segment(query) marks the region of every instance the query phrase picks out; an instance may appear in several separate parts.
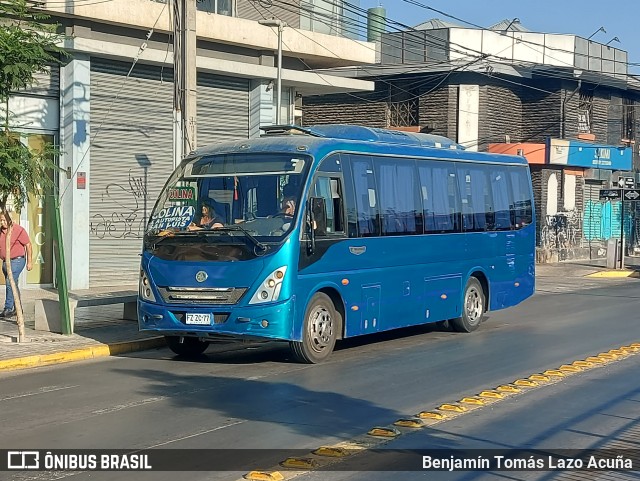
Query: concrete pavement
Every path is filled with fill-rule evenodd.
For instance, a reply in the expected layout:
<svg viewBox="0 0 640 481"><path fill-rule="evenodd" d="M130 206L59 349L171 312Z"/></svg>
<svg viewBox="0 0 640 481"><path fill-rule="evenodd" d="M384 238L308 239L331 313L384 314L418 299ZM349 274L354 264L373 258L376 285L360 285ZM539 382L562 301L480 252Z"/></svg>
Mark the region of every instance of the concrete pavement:
<svg viewBox="0 0 640 481"><path fill-rule="evenodd" d="M122 320L122 305L112 305L81 308L77 309L76 314L74 334L70 336L42 331L37 331L27 317L26 332L26 342L17 343L17 326L15 320L0 320L0 372L121 354L159 347L166 345L164 338L153 334L139 332L137 322ZM541 278L555 278L564 279L590 276L609 277L613 278L635 276L640 268L640 261L630 257L627 263L630 268L623 272L606 269L603 260L585 261L569 261L553 264L540 264L536 266L536 275ZM23 291L23 298L33 298L34 292Z"/></svg>
<svg viewBox="0 0 640 481"><path fill-rule="evenodd" d="M121 305L80 308L76 311L74 335L67 335L35 330L32 323L26 322L26 341L22 343L17 342L18 329L15 320L0 320L0 372L114 355L153 348L166 345L164 338L153 334L139 333L137 322L120 319L123 311Z"/></svg>

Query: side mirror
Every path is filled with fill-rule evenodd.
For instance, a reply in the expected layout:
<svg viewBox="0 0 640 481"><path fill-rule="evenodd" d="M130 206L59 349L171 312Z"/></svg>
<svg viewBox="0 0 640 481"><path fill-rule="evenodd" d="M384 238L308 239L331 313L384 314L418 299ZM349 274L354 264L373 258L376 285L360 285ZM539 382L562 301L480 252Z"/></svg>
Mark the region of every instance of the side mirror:
<svg viewBox="0 0 640 481"><path fill-rule="evenodd" d="M321 197L311 197L310 200L313 221L312 228L315 234L316 235L325 236L327 232L327 214L326 209L325 198Z"/></svg>

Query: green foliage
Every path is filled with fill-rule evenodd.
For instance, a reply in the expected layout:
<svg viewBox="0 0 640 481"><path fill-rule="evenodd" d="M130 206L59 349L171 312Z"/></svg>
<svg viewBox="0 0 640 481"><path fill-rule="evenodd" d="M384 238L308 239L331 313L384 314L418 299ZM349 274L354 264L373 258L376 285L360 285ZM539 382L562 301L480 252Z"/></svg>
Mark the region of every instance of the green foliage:
<svg viewBox="0 0 640 481"><path fill-rule="evenodd" d="M35 81L34 75L39 72L46 72L48 65L59 62L59 58L66 55L63 49L57 45L64 39L64 34L58 33L59 25L47 23L49 17L28 7L26 0L0 0L0 102L4 103L11 92L33 85Z"/></svg>
<svg viewBox="0 0 640 481"><path fill-rule="evenodd" d="M52 183L51 172L55 167L54 159L57 154L57 147L48 145L41 151L34 151L25 146L16 135L9 135L5 132L0 135L0 211L4 211L9 195L12 195L14 204L18 210L26 203L28 194L35 194L50 187Z"/></svg>
<svg viewBox="0 0 640 481"><path fill-rule="evenodd" d="M13 196L14 204L18 209L26 203L28 194L35 194L51 183L51 172L55 167L53 160L58 153L54 146L45 146L44 151L36 152L31 151L20 142L19 135L10 129L9 95L21 89L32 86L35 82L35 75L40 72L46 72L51 64L60 63L60 58L66 56L65 51L58 46L65 36L58 32L60 25L48 22L48 16L31 8L25 0L0 0L0 114L4 114L3 130L0 134L0 209L4 211L9 195Z"/></svg>

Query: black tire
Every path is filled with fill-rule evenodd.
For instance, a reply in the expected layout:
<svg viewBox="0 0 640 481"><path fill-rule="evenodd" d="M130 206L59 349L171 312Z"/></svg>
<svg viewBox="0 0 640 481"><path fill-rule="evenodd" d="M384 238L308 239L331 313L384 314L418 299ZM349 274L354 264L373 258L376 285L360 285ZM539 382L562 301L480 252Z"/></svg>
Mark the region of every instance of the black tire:
<svg viewBox="0 0 640 481"><path fill-rule="evenodd" d="M170 349L177 355L185 357L196 357L200 355L208 348L209 344L201 341L195 337L184 337L182 343L180 343L180 336L164 336Z"/></svg>
<svg viewBox="0 0 640 481"><path fill-rule="evenodd" d="M455 319L451 319L451 324L455 331L469 333L476 330L481 323L486 309L486 296L481 284L475 277L470 277L465 288L462 300L462 313L461 317Z"/></svg>
<svg viewBox="0 0 640 481"><path fill-rule="evenodd" d="M340 329L340 319L329 296L323 293L316 293L311 299L306 309L302 337L302 341L290 341L290 347L293 354L297 361L309 364L314 364L319 363L327 359L333 350L336 342L338 329Z"/></svg>

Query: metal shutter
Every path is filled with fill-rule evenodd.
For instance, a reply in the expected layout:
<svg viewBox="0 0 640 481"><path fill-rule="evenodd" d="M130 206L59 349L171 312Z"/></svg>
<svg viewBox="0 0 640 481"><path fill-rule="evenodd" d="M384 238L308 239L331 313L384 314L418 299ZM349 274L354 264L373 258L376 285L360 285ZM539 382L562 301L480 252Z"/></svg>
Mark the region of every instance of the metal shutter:
<svg viewBox="0 0 640 481"><path fill-rule="evenodd" d="M583 222L582 231L582 237L585 243L591 247L605 244L602 238L602 210L603 204L600 200L599 195L600 191L603 187L602 182L589 179L585 179L584 190Z"/></svg>
<svg viewBox="0 0 640 481"><path fill-rule="evenodd" d="M59 98L60 94L60 67L58 64L54 64L47 67L45 72L36 72L34 75L34 84L27 88L16 92L19 94L24 94L41 96Z"/></svg>
<svg viewBox="0 0 640 481"><path fill-rule="evenodd" d="M160 68L138 64L122 88L122 84L131 65L92 58L91 67L91 148L89 180L90 186L90 287L135 284L138 279L141 245L145 220L167 178L173 169L172 150L172 102L173 91L171 71L163 70L164 82L160 82Z"/></svg>
<svg viewBox="0 0 640 481"><path fill-rule="evenodd" d="M163 69L161 82L161 68L138 64L125 84L115 102L130 65L93 58L91 70L91 127L92 143L90 165L91 194L90 199L90 286L110 286L137 283L141 247L144 225L159 193L173 169L172 148L172 112L173 100L172 69ZM198 146L229 139L248 138L249 126L249 81L202 74L198 74Z"/></svg>
<svg viewBox="0 0 640 481"><path fill-rule="evenodd" d="M249 80L235 79L207 74L199 73L197 84L197 124L198 128L197 139L198 146L202 147L212 143L226 140L245 139L249 137Z"/></svg>

